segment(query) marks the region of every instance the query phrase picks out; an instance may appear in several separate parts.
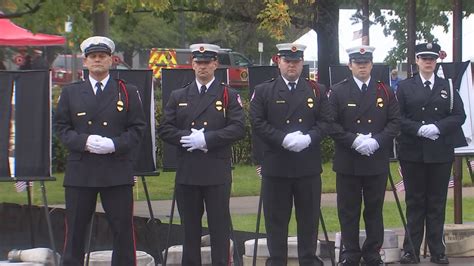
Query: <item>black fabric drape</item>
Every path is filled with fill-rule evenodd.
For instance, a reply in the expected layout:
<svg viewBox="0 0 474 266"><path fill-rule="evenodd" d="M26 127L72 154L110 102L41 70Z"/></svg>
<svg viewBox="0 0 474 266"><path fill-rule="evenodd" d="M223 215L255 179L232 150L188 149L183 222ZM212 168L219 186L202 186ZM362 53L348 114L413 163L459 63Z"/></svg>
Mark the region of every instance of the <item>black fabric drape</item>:
<svg viewBox="0 0 474 266"><path fill-rule="evenodd" d="M15 113L15 132L16 136L15 147L15 172L17 177L47 177L51 176L50 170L51 152L51 114L50 99L51 99L49 83L50 79L48 70L43 71L31 71L18 73L15 82L15 96L16 100Z"/></svg>
<svg viewBox="0 0 474 266"><path fill-rule="evenodd" d="M10 136L10 122L12 106L11 105L11 101L13 86L12 76L6 72L0 71L0 179L3 177L10 177L10 172L8 160L8 151Z"/></svg>

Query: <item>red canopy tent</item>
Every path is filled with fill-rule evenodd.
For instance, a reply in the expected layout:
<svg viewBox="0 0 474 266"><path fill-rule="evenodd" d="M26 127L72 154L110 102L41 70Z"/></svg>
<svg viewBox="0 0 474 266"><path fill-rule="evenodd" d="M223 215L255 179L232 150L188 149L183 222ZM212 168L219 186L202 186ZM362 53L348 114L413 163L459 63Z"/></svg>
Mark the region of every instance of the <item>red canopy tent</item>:
<svg viewBox="0 0 474 266"><path fill-rule="evenodd" d="M16 25L8 19L0 19L0 46L57 46L64 45L66 41L66 38L61 36L55 35L43 34L39 33L35 34L27 30Z"/></svg>

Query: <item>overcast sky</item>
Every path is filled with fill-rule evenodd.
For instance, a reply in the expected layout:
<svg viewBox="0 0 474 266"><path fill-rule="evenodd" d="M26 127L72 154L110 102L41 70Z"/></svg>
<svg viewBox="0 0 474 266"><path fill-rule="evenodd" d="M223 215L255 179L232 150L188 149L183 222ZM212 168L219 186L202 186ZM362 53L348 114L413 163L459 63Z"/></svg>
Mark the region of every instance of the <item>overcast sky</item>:
<svg viewBox="0 0 474 266"><path fill-rule="evenodd" d="M351 24L350 17L354 14L355 10L340 10L339 27L339 51L341 63L348 63L348 57L345 49L361 44L361 39L353 40L353 32L362 29L362 23L355 24ZM381 25L374 25L370 27L370 44L376 48L374 52L374 62L382 62L389 50L397 44L395 40L391 36L385 37ZM463 20L463 30L462 34L463 40L463 50L462 55L463 61L469 60L474 61L474 14ZM442 50L446 51L447 55L443 62L452 62L452 16L449 16L451 26L448 33L444 33L442 27L435 27L433 33L438 40ZM317 46L316 33L312 30L294 42L308 45L304 55L306 60L317 60Z"/></svg>

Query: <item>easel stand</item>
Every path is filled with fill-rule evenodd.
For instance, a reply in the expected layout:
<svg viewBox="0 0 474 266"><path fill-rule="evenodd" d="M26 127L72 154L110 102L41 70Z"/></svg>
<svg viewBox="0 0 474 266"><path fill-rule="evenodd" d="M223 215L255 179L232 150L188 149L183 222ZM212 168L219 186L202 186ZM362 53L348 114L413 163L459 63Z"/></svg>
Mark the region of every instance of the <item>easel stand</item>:
<svg viewBox="0 0 474 266"><path fill-rule="evenodd" d="M167 261L169 245L171 235L171 231L172 227L175 208L176 202L176 185L173 190L173 195L170 213L167 235L165 248L164 255L162 266L166 266L167 265ZM234 245L234 251L236 255L237 253L236 259L237 257L236 265L241 265L240 256L237 246L237 241L234 232L233 226L232 219L229 212L230 228L230 239L233 240ZM228 259L231 260L231 258Z"/></svg>
<svg viewBox="0 0 474 266"><path fill-rule="evenodd" d="M143 186L146 198L148 208L149 212L150 218L147 223L149 224L151 221L152 229L157 227L157 223L154 214L146 181L146 176L159 176L159 172L152 172L150 173L146 173L134 174L134 176L140 176ZM90 226L89 234L87 242L86 251L86 260L85 265L87 266L89 265L91 248L92 246L92 238L94 219L94 214L91 219ZM161 263L164 261L158 246L156 243L158 243L158 234L154 233L153 239L155 240L154 244L152 241L151 245L155 251ZM155 263L158 264L158 262Z"/></svg>
<svg viewBox="0 0 474 266"><path fill-rule="evenodd" d="M22 181L27 183L27 192L28 208L28 212L30 227L30 237L31 247L34 248L35 246L35 241L33 223L31 191L30 186L30 182L35 181L39 181L40 183L42 198L47 225L49 238L51 247L54 253L54 265L59 266L58 256L56 256L57 252L55 245L53 232L50 214L48 209L48 205L47 201L45 181L56 181L56 177L13 177L15 178L9 177L0 177L0 182L17 182Z"/></svg>
<svg viewBox="0 0 474 266"><path fill-rule="evenodd" d="M263 197L262 199L263 190L262 177L260 177L260 188L259 201L257 213L256 228L254 240L254 245L252 262L252 266L256 266L257 254L258 247L259 233L261 218L262 209L263 203ZM326 243L328 246L331 263L332 266L335 266L335 259L331 250L329 246L329 239L324 220L321 208L319 209L320 215L320 219L321 225L325 239Z"/></svg>

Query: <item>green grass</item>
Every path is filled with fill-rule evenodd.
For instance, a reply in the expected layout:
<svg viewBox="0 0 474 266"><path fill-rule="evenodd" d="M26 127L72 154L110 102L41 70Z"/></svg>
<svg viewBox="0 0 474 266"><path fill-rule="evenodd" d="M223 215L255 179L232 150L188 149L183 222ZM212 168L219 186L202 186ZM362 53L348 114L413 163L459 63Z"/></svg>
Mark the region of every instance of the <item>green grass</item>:
<svg viewBox="0 0 474 266"><path fill-rule="evenodd" d="M385 228L402 228L403 225L395 202L385 202L383 211L384 223ZM233 214L232 217L233 224L235 230L255 232L256 227L256 214L242 215ZM340 230L339 222L337 214L337 209L334 207L323 207L322 212L326 227L328 232L339 232ZM463 222L474 222L474 212L468 210L474 210L474 198L463 198ZM452 200L448 200L446 211L446 224L450 224L454 223L454 214L453 207L454 205ZM296 220L293 213L289 226L289 235L296 235ZM265 231L263 214L262 213L260 228L260 232L264 233ZM360 228L364 230L364 223L361 216ZM403 212L405 216L405 204L402 202ZM321 226L320 227L320 238L323 238Z"/></svg>
<svg viewBox="0 0 474 266"><path fill-rule="evenodd" d="M255 166L241 165L237 165L233 172L232 197L260 195L260 178L256 175ZM152 200L172 199L175 172L161 172L159 176L154 176L146 177L146 181L150 196ZM64 203L64 189L62 185L64 176L63 172L54 174L58 181L51 181L45 182L49 204L60 204ZM0 202L6 202L23 204L26 203L26 193L17 193L14 188L14 184L10 182L0 182ZM332 170L332 163L325 163L323 167L322 181L324 193L336 192L336 181L335 174ZM140 201L145 200L145 195L140 177L134 190L135 200ZM34 204L38 205L42 204L39 182L35 182L32 195ZM391 162L391 172L395 182L399 182L400 178L398 172L398 162ZM463 169L463 185L467 186L472 185L467 169ZM390 184L387 184L387 188L390 189Z"/></svg>

